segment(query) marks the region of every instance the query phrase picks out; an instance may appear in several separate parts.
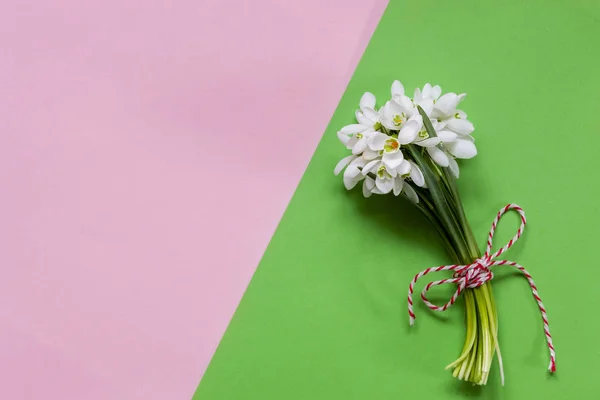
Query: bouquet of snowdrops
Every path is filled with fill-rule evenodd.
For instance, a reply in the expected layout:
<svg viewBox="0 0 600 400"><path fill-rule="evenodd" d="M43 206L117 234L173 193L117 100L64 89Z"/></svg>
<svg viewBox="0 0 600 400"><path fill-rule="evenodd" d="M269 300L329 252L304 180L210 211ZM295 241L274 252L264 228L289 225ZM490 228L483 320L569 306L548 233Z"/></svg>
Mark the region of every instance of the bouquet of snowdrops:
<svg viewBox="0 0 600 400"><path fill-rule="evenodd" d="M418 279L430 273L442 271L454 271L453 277L428 283L420 296L430 309L445 312L462 294L465 302L467 334L461 355L447 367L453 369L453 376L482 386L487 382L494 354L497 353L502 383L504 382L502 362L498 339L498 318L490 281L493 277L492 266L511 266L520 270L528 280L542 316L550 358L549 370L555 372L555 354L545 309L530 274L516 262L496 259L519 239L526 223L525 214L519 206L510 204L502 208L492 224L485 253L481 254L466 217L455 181L459 176L459 167L456 160L473 158L478 153L473 138L474 125L468 120L466 113L458 108L466 94L447 93L442 95L441 87L426 84L422 90L416 89L412 98L406 95L403 85L398 81L394 81L391 88L391 99L377 109L375 96L368 92L363 95L355 114L358 123L343 127L338 133L339 140L353 153L340 161L335 168L335 174L342 172L345 187L350 191L362 180L362 190L365 197L375 194L405 195L426 217L438 231L454 264L429 268L417 274L409 286L408 297L408 310L411 326L415 319L412 299L414 287ZM496 226L503 214L510 210L518 212L521 218L521 225L514 238L498 251L492 252L492 240ZM456 285L456 291L446 304L439 306L428 301L426 294L430 288L442 284Z"/></svg>

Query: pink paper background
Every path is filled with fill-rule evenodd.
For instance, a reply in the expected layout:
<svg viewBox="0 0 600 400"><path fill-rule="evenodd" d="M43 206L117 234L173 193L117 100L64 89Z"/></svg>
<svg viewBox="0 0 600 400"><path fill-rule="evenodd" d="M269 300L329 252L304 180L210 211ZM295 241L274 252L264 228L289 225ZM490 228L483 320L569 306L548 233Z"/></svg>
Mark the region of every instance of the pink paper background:
<svg viewBox="0 0 600 400"><path fill-rule="evenodd" d="M276 226L384 8L385 0L222 1L123 0L61 1L19 0L0 4L0 184L0 250L2 274L0 281L0 399L185 399L192 394Z"/></svg>

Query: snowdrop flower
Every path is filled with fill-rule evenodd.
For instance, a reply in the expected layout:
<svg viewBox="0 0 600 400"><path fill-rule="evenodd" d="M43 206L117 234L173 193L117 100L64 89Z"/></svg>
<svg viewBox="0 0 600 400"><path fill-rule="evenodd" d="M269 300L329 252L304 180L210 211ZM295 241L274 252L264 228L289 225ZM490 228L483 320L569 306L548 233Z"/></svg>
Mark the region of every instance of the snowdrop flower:
<svg viewBox="0 0 600 400"><path fill-rule="evenodd" d="M448 167L452 174L457 178L459 177L459 167L455 159L456 158L452 153L445 149L448 144L446 142L443 146L437 147L438 146L429 147L426 149L429 155L436 164L443 167Z"/></svg>
<svg viewBox="0 0 600 400"><path fill-rule="evenodd" d="M442 142L442 138L438 136L434 137L430 137L427 131L423 125L419 131L413 143L422 147L432 147L436 146Z"/></svg>
<svg viewBox="0 0 600 400"><path fill-rule="evenodd" d="M430 83L426 83L422 91L418 88L415 89L414 96L414 101L417 103L427 100L431 100L435 105L440 96L442 91L440 86L438 85L432 87Z"/></svg>
<svg viewBox="0 0 600 400"><path fill-rule="evenodd" d="M415 89L413 97L413 101L416 106L420 106L430 118L434 109L434 105L438 99L441 93L441 88L438 86L432 87L428 82L424 87L422 92L419 88Z"/></svg>
<svg viewBox="0 0 600 400"><path fill-rule="evenodd" d="M381 158L370 161L362 169L362 175L366 176L367 174L372 173L376 176L375 181L375 186L381 194L386 194L390 192L394 189L395 185L395 179L398 175L396 168L391 168L387 167Z"/></svg>
<svg viewBox="0 0 600 400"><path fill-rule="evenodd" d="M351 124L344 127L337 133L341 142L356 155L363 153L367 147L367 139L380 127L379 118L379 114L375 109L375 96L371 93L367 92L362 95L359 105L360 109L356 110L355 114L358 124Z"/></svg>
<svg viewBox="0 0 600 400"><path fill-rule="evenodd" d="M404 177L409 176L411 179L417 186L422 187L426 187L426 184L423 173L417 165L417 164L412 161L408 161L408 162L410 166L410 170L406 173L402 175Z"/></svg>
<svg viewBox="0 0 600 400"><path fill-rule="evenodd" d="M381 161L384 166L390 170L394 170L401 164L404 159L402 151L400 149L402 143L396 137L390 136L380 132L377 132L368 139L368 146L371 150L379 152L382 156Z"/></svg>
<svg viewBox="0 0 600 400"><path fill-rule="evenodd" d="M416 192L409 184L405 184L402 191L409 200L416 204L419 203L419 198Z"/></svg>
<svg viewBox="0 0 600 400"><path fill-rule="evenodd" d="M403 177L399 175L393 178L393 186L391 191L392 191L396 197L402 193L414 203L418 203L419 199L417 194L413 188L408 184L405 181ZM365 197L369 197L373 194L387 194L380 190L376 183L376 179L371 178L370 176L366 176L364 181L363 188L363 194Z"/></svg>
<svg viewBox="0 0 600 400"><path fill-rule="evenodd" d="M337 175L345 168L343 179L344 184L347 190L353 189L360 181L364 179L364 175L361 174L361 170L367 162L362 156L351 155L342 159L336 166L334 170L334 174Z"/></svg>
<svg viewBox="0 0 600 400"><path fill-rule="evenodd" d="M372 186L369 182L365 182L366 189L373 193L381 194L385 194L391 191L397 196L401 193L404 187L410 187L404 183L405 179L410 179L418 186L425 187L425 181L421 169L413 162L408 160L404 160L395 168L389 168L382 159L375 159L366 164L361 171L366 178L374 180L367 175L374 174L375 178ZM365 193L365 187L362 192Z"/></svg>
<svg viewBox="0 0 600 400"><path fill-rule="evenodd" d="M454 157L462 159L468 159L472 158L477 154L477 150L472 136L468 135L464 136L459 136L453 141L444 144L444 146Z"/></svg>
<svg viewBox="0 0 600 400"><path fill-rule="evenodd" d="M376 132L373 129L360 124L352 124L344 127L337 133L339 139L354 155L358 155L362 153L366 152L367 159L374 159L378 154L367 147L368 141Z"/></svg>
<svg viewBox="0 0 600 400"><path fill-rule="evenodd" d="M420 115L415 105L411 99L404 94L404 88L399 81L394 81L391 88L392 99L385 104L380 111L380 121L383 126L390 130L401 130L404 124L409 121L411 117Z"/></svg>
<svg viewBox="0 0 600 400"><path fill-rule="evenodd" d="M474 157L477 153L477 151L474 140L470 134L474 131L474 126L467 118L466 113L457 109L458 105L464 98L466 94L458 95L454 93L445 93L435 102L431 117L435 119L435 128L438 135L444 143L444 146L454 157L466 159Z"/></svg>
<svg viewBox="0 0 600 400"><path fill-rule="evenodd" d="M360 109L355 111L355 115L358 122L362 125L366 127L371 128L375 131L378 127L380 118L379 113L375 110L376 102L376 98L373 94L369 92L365 92L361 98L359 105Z"/></svg>
<svg viewBox="0 0 600 400"><path fill-rule="evenodd" d="M414 113L412 109L412 103L408 104L401 104L404 98L399 98L397 99L393 99L385 103L385 104L380 111L380 121L383 126L389 130L394 131L400 131L403 125Z"/></svg>

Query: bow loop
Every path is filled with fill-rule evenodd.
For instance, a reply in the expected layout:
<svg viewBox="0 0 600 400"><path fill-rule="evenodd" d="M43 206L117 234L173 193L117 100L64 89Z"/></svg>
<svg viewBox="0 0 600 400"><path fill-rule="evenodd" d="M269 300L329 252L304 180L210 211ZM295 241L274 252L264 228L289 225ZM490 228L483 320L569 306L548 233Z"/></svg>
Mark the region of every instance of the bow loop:
<svg viewBox="0 0 600 400"><path fill-rule="evenodd" d="M484 255L482 258L488 259L490 262L504 253L520 238L524 230L526 223L526 219L524 211L521 207L515 204L511 203L500 210L493 222L488 236L486 250ZM510 210L514 210L520 215L521 223L516 235L504 246L494 253L492 255L493 239L498 223L503 215Z"/></svg>

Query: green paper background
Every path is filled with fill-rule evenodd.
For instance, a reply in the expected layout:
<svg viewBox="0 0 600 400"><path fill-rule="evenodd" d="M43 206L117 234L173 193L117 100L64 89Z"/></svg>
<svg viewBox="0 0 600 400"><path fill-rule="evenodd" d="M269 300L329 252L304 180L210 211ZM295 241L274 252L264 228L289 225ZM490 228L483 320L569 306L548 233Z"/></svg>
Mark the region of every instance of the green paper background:
<svg viewBox="0 0 600 400"><path fill-rule="evenodd" d="M486 399L597 399L600 386L600 323L597 316L600 267L597 259L600 219L599 161L600 139L600 1L407 1L393 0L386 11L194 397L207 400L268 399L461 399L468 396ZM363 91L373 91L381 101L389 98L391 80L400 79L409 91L428 82L441 85L444 91L469 93L462 106L475 125L479 156L463 162L459 186L471 225L482 247L497 209L512 201L525 208L529 223L523 238L505 255L530 269L547 308L557 353L557 374L551 377L546 371L548 360L540 316L525 278L509 269L497 269L494 285L500 320L500 341L505 363L506 387L500 387L497 364L486 388L480 389L456 382L443 367L459 355L465 334L462 302L443 314L430 312L418 299L416 327L409 329L406 307L406 288L416 271L450 262L434 232L407 202L389 195L363 199L359 188L349 194L331 170L347 153L336 137L336 130L351 122ZM496 235L496 246L503 245L518 228L517 214L504 217ZM450 296L451 288L438 288L432 296L438 303Z"/></svg>

